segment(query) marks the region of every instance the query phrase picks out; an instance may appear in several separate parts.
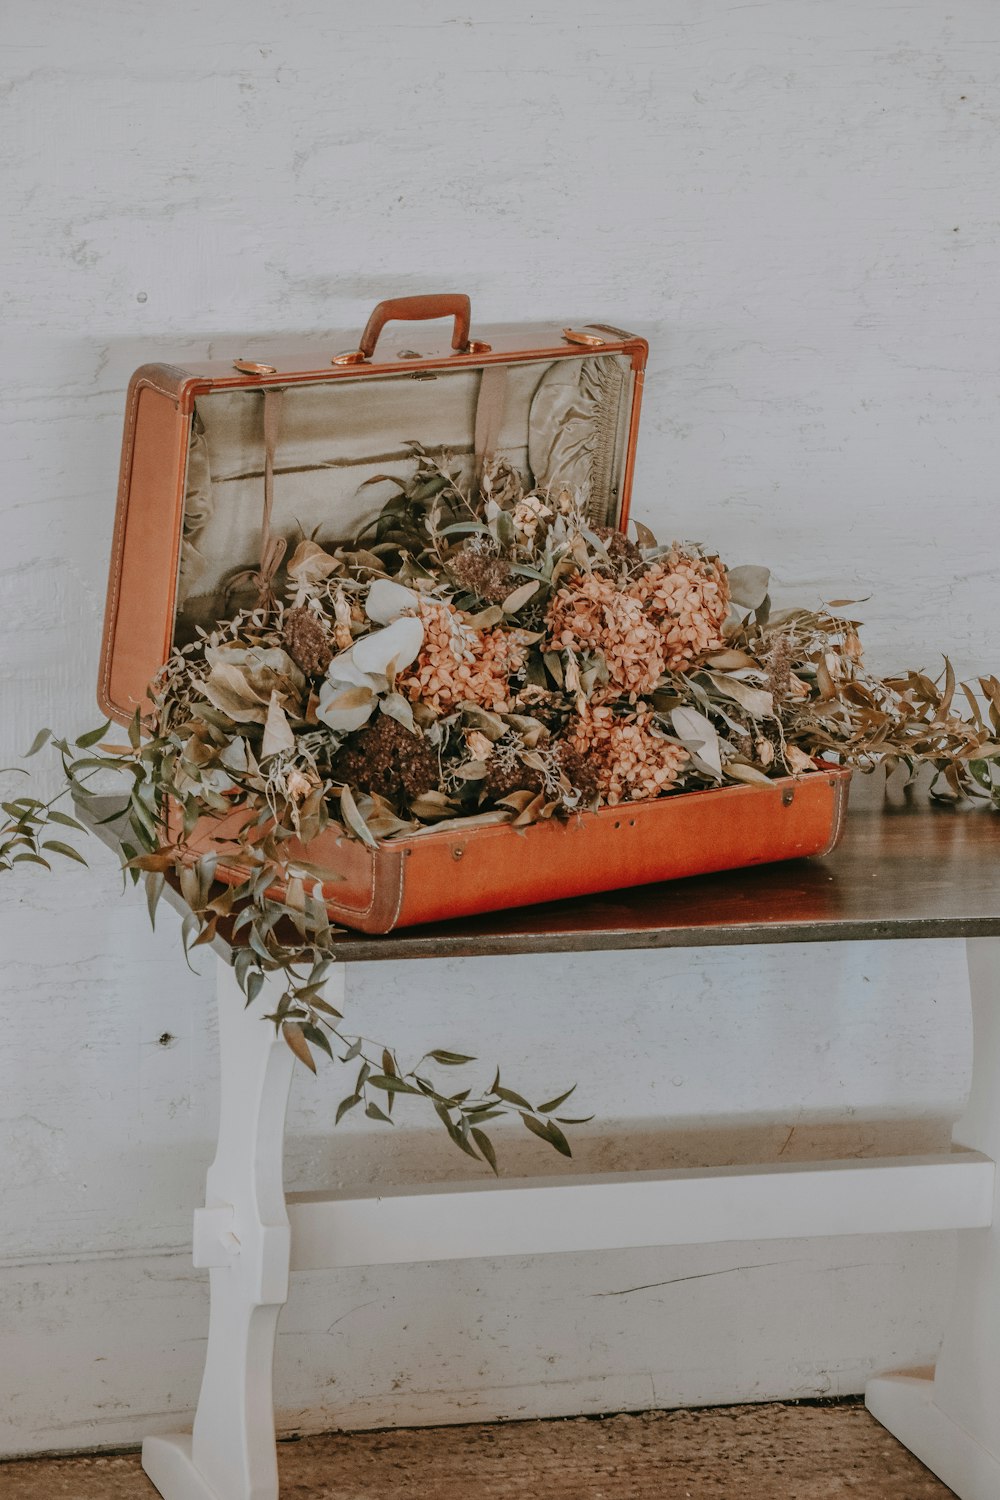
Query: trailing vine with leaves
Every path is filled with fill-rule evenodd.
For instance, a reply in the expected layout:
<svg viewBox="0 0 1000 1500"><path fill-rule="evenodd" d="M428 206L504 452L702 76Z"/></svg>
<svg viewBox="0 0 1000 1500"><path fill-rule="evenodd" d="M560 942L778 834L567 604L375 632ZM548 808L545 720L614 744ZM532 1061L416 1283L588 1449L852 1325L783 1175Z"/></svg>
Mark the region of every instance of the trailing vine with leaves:
<svg viewBox="0 0 1000 1500"><path fill-rule="evenodd" d="M256 1001L269 974L283 981L270 1020L302 1063L315 1071L317 1051L352 1069L353 1085L337 1106L337 1121L353 1109L389 1124L399 1095L426 1101L460 1150L498 1170L490 1123L509 1116L562 1154L571 1155L563 1127L583 1122L561 1113L573 1089L536 1104L495 1076L488 1088L454 1088L443 1080L476 1059L440 1048L405 1066L391 1047L354 1033L323 992L337 946L322 888L336 873L308 862L309 845L325 831L374 846L434 829L566 819L620 803L813 772L821 756L859 767L933 767L933 796L1000 798L1000 681L990 675L959 685L949 663L937 682L917 670L883 680L864 667L857 622L829 608L773 610L763 567L727 569L718 557L690 544L663 546L641 525L635 538L592 526L575 496L527 493L515 472L499 464L472 488L457 462L414 445L414 473L407 482L379 477L397 489L370 526L348 546L301 538L284 571L283 596L237 597L231 617L177 645L118 744L107 723L71 741L41 731L28 754L51 742L61 759L65 787L48 803L24 794L1 804L0 869L83 857L65 836L88 828L59 802L70 796L78 813L109 781L122 790L116 826L128 878L145 878L151 918L167 880L184 898L182 936L186 952L225 936L246 1002ZM216 842L192 836L208 819L227 820Z"/></svg>

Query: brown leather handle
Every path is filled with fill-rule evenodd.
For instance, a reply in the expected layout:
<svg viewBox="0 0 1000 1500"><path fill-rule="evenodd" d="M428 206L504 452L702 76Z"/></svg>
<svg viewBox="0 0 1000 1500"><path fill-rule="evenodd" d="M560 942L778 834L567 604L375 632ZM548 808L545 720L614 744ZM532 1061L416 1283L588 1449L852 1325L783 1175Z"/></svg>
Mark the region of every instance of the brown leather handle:
<svg viewBox="0 0 1000 1500"><path fill-rule="evenodd" d="M359 345L359 353L366 359L372 358L379 337L386 323L393 320L410 321L422 321L452 316L455 320L452 347L457 351L465 351L469 343L471 309L469 296L460 294L432 294L390 299L380 302L373 311L365 327Z"/></svg>

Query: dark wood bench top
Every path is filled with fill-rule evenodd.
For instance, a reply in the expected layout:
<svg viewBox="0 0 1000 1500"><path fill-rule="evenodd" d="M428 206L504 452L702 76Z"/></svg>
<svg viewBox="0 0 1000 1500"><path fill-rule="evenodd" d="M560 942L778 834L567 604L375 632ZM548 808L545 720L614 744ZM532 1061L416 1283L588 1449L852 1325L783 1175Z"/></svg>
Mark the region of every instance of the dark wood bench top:
<svg viewBox="0 0 1000 1500"><path fill-rule="evenodd" d="M1000 936L1000 815L983 806L950 807L920 802L851 807L841 845L829 856L734 871L414 928L379 937L346 932L335 942L340 957L361 961L531 953L815 941ZM107 804L91 809L91 816L100 817ZM112 844L112 830L100 830Z"/></svg>

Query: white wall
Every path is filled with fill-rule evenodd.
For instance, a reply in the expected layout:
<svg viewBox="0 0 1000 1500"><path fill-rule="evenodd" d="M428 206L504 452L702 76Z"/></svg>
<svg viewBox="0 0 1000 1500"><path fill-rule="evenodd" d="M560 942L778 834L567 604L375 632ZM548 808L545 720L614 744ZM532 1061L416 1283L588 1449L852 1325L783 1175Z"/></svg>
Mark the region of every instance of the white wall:
<svg viewBox="0 0 1000 1500"><path fill-rule="evenodd" d="M635 511L660 532L710 540L733 561L770 561L784 592L807 598L873 595L864 610L873 661L934 667L946 648L964 672L995 666L997 319L1000 14L991 0L881 5L862 0L785 0L745 7L681 0L579 3L221 0L209 5L37 0L4 14L1 42L3 510L0 764L9 764L42 722L73 730L90 722L126 377L142 359L183 353L257 356L288 334L358 330L375 300L408 292L466 289L479 319L599 318L649 334L652 344ZM214 1065L209 978L187 974L168 913L155 936L100 849L91 869L5 880L2 901L0 1161L0 1453L126 1442L173 1426L194 1401L204 1327L204 1282L186 1267L190 1214L211 1149ZM959 1108L967 1070L966 986L960 945L932 943L437 963L352 970L353 1013L398 1039L465 1047L530 1081L581 1078L581 1103L599 1116L580 1136L578 1166L710 1161L936 1145ZM663 1251L353 1272L298 1280L280 1335L280 1393L288 1427L435 1421L858 1390L869 1370L933 1357L952 1248L947 1236ZM328 1128L336 1082L298 1082L289 1162L292 1185L465 1172L420 1119L391 1136ZM526 1137L502 1144L510 1169L551 1172L554 1163Z"/></svg>

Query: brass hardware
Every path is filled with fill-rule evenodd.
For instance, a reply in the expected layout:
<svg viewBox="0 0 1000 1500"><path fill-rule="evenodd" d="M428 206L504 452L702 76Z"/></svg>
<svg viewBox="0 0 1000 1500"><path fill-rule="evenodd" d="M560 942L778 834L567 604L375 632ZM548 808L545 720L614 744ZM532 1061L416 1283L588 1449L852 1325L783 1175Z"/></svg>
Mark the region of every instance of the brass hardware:
<svg viewBox="0 0 1000 1500"><path fill-rule="evenodd" d="M233 368L244 374L264 376L277 373L277 367L270 364L256 362L243 359L235 359L233 363Z"/></svg>
<svg viewBox="0 0 1000 1500"><path fill-rule="evenodd" d="M453 859L458 860L462 858L464 854L464 847L460 846L452 848L452 855Z"/></svg>
<svg viewBox="0 0 1000 1500"><path fill-rule="evenodd" d="M782 803L785 807L792 805L795 796L795 792L794 788L785 788L782 793Z"/></svg>
<svg viewBox="0 0 1000 1500"><path fill-rule="evenodd" d="M633 339L635 335L612 325L603 325L596 324L587 326L600 332L607 333L624 342Z"/></svg>
<svg viewBox="0 0 1000 1500"><path fill-rule="evenodd" d="M568 343L588 347L602 347L607 341L600 336L569 328L564 328L561 335Z"/></svg>
<svg viewBox="0 0 1000 1500"><path fill-rule="evenodd" d="M331 364L340 366L362 364L366 362L366 358L364 354L361 350L355 350L336 355L330 360Z"/></svg>
<svg viewBox="0 0 1000 1500"><path fill-rule="evenodd" d="M458 352L464 355L481 355L491 352L492 346L484 342L471 339L465 349Z"/></svg>

